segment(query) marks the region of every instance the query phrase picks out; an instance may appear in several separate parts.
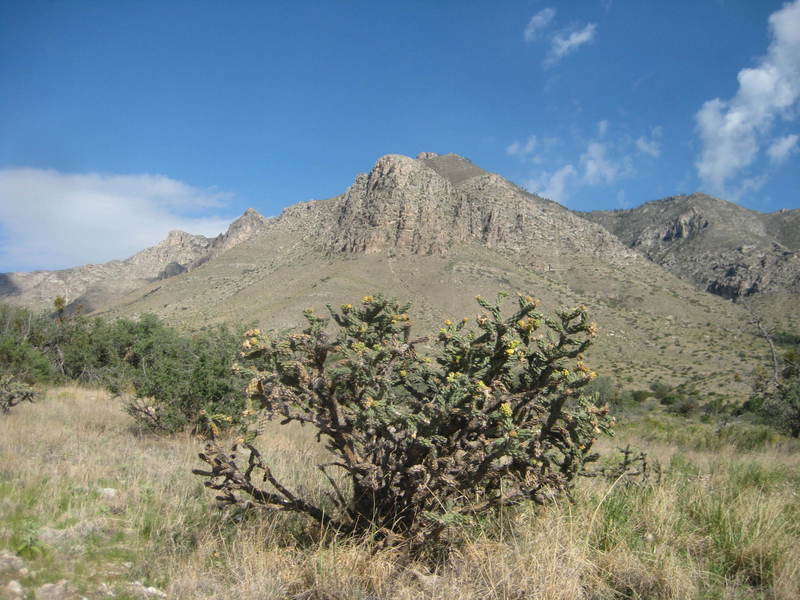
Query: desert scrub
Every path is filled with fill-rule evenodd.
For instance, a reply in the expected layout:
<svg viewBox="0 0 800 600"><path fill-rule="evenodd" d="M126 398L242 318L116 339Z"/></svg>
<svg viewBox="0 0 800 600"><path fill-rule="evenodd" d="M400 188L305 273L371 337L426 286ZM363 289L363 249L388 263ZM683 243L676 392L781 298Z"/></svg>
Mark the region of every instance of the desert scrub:
<svg viewBox="0 0 800 600"><path fill-rule="evenodd" d="M12 375L0 375L0 414L6 414L15 406L25 401L29 402L33 402L36 396L35 390L30 386L23 382L19 381Z"/></svg>
<svg viewBox="0 0 800 600"><path fill-rule="evenodd" d="M370 532L389 545L403 544L415 550L440 537L449 524L463 523L500 508L527 502L543 503L569 493L574 479L597 456L590 451L599 434L608 431L607 407L598 407L579 390L596 376L583 362L583 354L597 330L583 307L557 312L552 319L537 311L537 300L521 296L508 316L501 311L502 294L494 304L476 298L485 311L471 328L468 320L446 321L433 338L412 338L407 306L380 296L365 296L360 304L329 308L330 320L306 310L307 326L302 332L270 337L255 329L246 333L240 369L250 375L247 391L251 404L246 411L261 420L275 418L314 426L331 455L331 461L317 465L331 485L330 504L314 502L280 482L256 446L253 429L228 451L212 442L200 456L211 470L196 469L223 504L249 506L304 513L337 534L358 535ZM424 355L418 347L427 341L430 345Z"/></svg>

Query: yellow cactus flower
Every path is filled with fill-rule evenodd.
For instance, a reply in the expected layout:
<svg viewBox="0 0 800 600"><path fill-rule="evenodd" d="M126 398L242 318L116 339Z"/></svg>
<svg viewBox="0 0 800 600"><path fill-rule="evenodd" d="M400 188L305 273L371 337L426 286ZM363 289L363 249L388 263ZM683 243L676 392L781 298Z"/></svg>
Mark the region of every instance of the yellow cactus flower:
<svg viewBox="0 0 800 600"><path fill-rule="evenodd" d="M373 296L369 295L362 297L362 303L367 304L372 303L374 300Z"/></svg>
<svg viewBox="0 0 800 600"><path fill-rule="evenodd" d="M500 409L499 409L502 414L507 417L511 417L513 413L512 414L512 409L509 403L505 403L501 404Z"/></svg>

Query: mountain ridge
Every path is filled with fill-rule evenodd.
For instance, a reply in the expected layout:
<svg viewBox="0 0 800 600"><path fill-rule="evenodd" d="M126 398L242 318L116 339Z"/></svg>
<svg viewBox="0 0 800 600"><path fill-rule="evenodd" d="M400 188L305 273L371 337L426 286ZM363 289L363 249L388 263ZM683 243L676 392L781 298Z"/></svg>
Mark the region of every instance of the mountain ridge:
<svg viewBox="0 0 800 600"><path fill-rule="evenodd" d="M24 273L0 273L0 300L10 301L40 310L49 310L56 296L63 296L72 310L78 307L90 311L101 308L115 299L152 281L167 279L194 268L247 239L265 227L267 219L253 209L247 209L244 214L232 222L225 232L213 238L193 234L178 230L171 230L165 239L123 260L114 260L98 264L90 264L59 270L40 270Z"/></svg>
<svg viewBox="0 0 800 600"><path fill-rule="evenodd" d="M298 327L303 308L351 302L367 293L381 293L412 301L418 326L435 327L445 319L475 315L474 295L492 297L499 290L537 295L547 309L587 304L604 330L593 351L598 371L610 373L621 382L661 381L691 385L708 394L741 398L749 391L740 374L749 372L766 350L762 340L747 332L748 312L741 306L706 291L682 273L671 272L655 255L662 242L704 239L737 239L737 234L717 224L719 210L745 219L746 238L756 240L760 252L764 236L792 242L794 212L757 222L719 199L684 198L675 216L667 210L663 221L652 208L643 222L655 228L626 236L631 227L615 233L619 214L578 214L561 205L531 193L455 154L422 153L415 158L399 155L381 156L368 173L357 174L348 188L338 196L295 204L267 220L251 209L214 242L204 238L196 241L203 250L173 267L173 271L119 289L95 306L97 314L113 317L154 313L180 328L196 330L221 321L258 323L266 330ZM781 309L788 300L759 290ZM173 241L191 243L191 234L175 234ZM675 201L654 206L671 207Z"/></svg>
<svg viewBox="0 0 800 600"><path fill-rule="evenodd" d="M586 218L605 227L625 244L679 276L712 293L735 300L758 294L781 292L800 293L800 210L784 210L771 213L760 213L714 197L699 193L670 197L646 203L636 208L612 211L593 211L581 214Z"/></svg>

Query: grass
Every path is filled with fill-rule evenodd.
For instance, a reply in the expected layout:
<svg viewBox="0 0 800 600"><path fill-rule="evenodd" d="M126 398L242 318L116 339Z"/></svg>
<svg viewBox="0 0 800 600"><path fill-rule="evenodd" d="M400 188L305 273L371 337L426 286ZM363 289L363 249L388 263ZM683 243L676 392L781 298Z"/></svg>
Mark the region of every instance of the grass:
<svg viewBox="0 0 800 600"><path fill-rule="evenodd" d="M164 590L170 598L269 599L523 599L684 599L697 598L787 600L800 597L800 453L784 438L765 436L721 437L710 444L707 429L679 427L677 419L658 427L650 423L627 426L616 439L603 442L606 455L628 443L644 449L662 466L662 478L638 485L592 478L580 481L574 500L545 508L519 507L455 532L452 553L430 564L406 564L390 551L375 552L366 541L333 541L311 524L292 514L225 514L214 507L213 497L189 471L202 464L196 457L203 441L187 436L159 438L139 433L117 402L100 391L66 387L51 390L40 403L18 407L0 420L0 548L24 555L28 573L14 576L30 593L40 585L67 578L85 598L135 597L129 585L135 581ZM326 490L314 465L324 455L308 430L275 426L260 443L276 472L316 499ZM12 575L0 572L0 593Z"/></svg>

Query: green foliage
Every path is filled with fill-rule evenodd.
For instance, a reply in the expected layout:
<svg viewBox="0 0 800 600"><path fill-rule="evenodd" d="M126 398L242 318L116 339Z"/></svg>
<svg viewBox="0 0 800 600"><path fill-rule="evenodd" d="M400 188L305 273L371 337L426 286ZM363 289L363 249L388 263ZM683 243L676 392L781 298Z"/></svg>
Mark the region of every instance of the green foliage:
<svg viewBox="0 0 800 600"><path fill-rule="evenodd" d="M182 336L152 318L139 321L140 330L130 335L133 342L127 349L125 359L130 369L123 381L132 385L133 398L127 405L127 410L141 423L153 429L171 432L189 426L196 431L212 432L214 428L208 418L209 414L220 414L219 424L238 422L245 407L245 398L241 391L243 379L230 368L239 347L240 336L221 326L193 336Z"/></svg>
<svg viewBox="0 0 800 600"><path fill-rule="evenodd" d="M215 327L193 335L187 335L167 326L153 315L144 315L137 320L121 319L111 322L74 313L68 315L56 304L57 318L35 314L28 310L0 304L0 374L14 375L15 379L29 384L62 380L76 381L105 387L125 397L127 410L144 426L161 431L173 432L185 427L200 431L210 429L202 410L212 414L232 415L232 419L222 420L222 424L238 421L244 406L241 378L229 368L239 348L240 333L224 327Z"/></svg>
<svg viewBox="0 0 800 600"><path fill-rule="evenodd" d="M780 431L794 438L800 437L800 336L784 333L778 338L786 349L780 356L772 374L765 370L758 372L754 383L752 395L745 408L754 412L762 421L771 425Z"/></svg>
<svg viewBox="0 0 800 600"><path fill-rule="evenodd" d="M31 559L43 555L45 551L45 547L39 538L39 529L35 521L28 519L23 521L14 538L14 549L17 554L25 558Z"/></svg>
<svg viewBox="0 0 800 600"><path fill-rule="evenodd" d="M33 402L36 396L35 390L24 382L16 380L13 375L5 374L7 375L0 375L0 413L8 413L10 409L24 401Z"/></svg>
<svg viewBox="0 0 800 600"><path fill-rule="evenodd" d="M237 462L239 445L227 451L212 443L201 457L212 469L194 471L207 479L206 485L221 492L217 499L232 505L254 503L271 508L305 513L334 531L347 535L375 531L387 544L407 543L414 549L439 536L450 523L467 520L499 508L529 501L543 503L570 492L574 479L595 456L590 450L598 435L608 431L607 407L600 408L579 392L595 375L583 364L583 355L597 329L588 319L585 307L559 312L551 319L536 311L536 300L521 296L510 315L503 316L499 300L493 304L476 298L485 313L477 317L476 327L468 327L468 320L446 321L434 338L411 339L408 306L379 296L364 296L360 308L347 304L336 311L329 306L330 320L306 311L307 326L302 332L268 338L258 330L248 330L243 353L247 365L239 368L251 377L248 387L252 413L265 417L312 424L335 459L320 466L332 486L332 506L316 506L281 484L254 445L255 432L251 431L241 446L249 457L246 469Z"/></svg>
<svg viewBox="0 0 800 600"><path fill-rule="evenodd" d="M49 324L45 318L35 316L29 311L23 309L0 304L0 375L13 375L16 379L29 384L50 381L54 375L54 369L46 354L37 346L42 340L42 334Z"/></svg>

